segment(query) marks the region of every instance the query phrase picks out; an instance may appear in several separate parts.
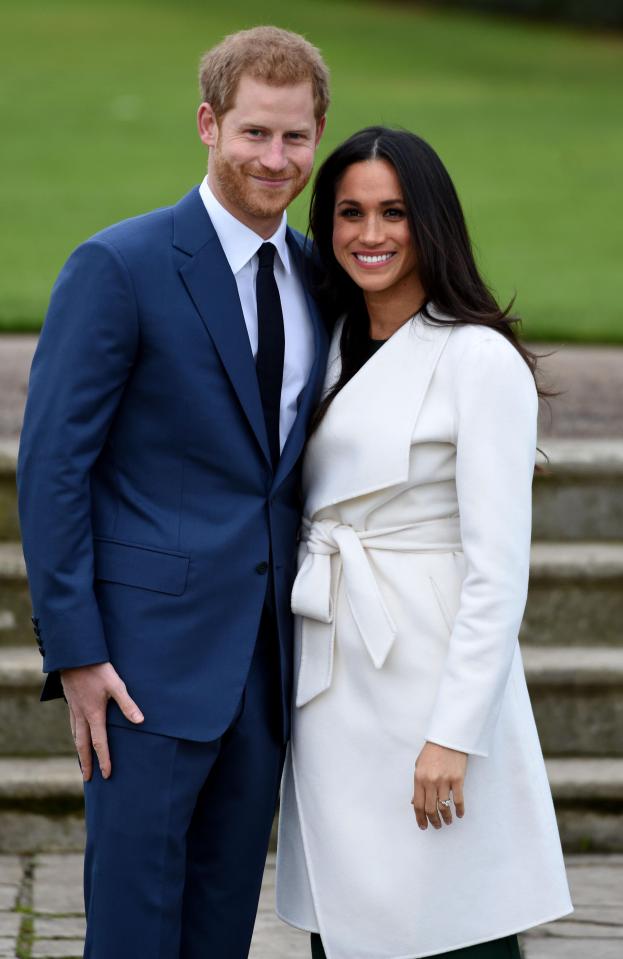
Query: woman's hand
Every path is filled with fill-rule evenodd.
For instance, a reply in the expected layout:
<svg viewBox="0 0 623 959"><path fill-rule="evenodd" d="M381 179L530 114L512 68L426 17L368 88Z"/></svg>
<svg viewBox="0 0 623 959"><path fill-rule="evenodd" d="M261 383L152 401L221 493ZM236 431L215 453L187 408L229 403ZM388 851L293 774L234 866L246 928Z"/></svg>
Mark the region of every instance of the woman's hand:
<svg viewBox="0 0 623 959"><path fill-rule="evenodd" d="M457 816L461 819L464 814L463 785L467 761L467 754L426 741L416 761L414 777L414 793L411 801L413 805L417 822L421 829L427 829L429 821L436 830L441 828L442 821L449 826L452 821L451 805L440 805L441 801L449 799L451 791Z"/></svg>

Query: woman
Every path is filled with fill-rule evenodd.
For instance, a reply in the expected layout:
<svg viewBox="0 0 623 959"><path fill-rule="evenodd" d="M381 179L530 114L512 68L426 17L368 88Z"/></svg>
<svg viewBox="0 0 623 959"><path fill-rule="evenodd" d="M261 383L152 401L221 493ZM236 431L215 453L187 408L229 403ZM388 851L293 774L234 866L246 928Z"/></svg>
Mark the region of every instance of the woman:
<svg viewBox="0 0 623 959"><path fill-rule="evenodd" d="M508 312L500 309L477 271L458 198L442 163L428 144L412 134L376 127L357 132L326 160L317 177L310 221L332 308L342 316L334 333L325 391L304 461L305 511L292 607L296 615L296 699L293 736L283 781L278 862L277 910L284 921L313 933L313 955L330 959L403 959L446 954L481 959L520 956L515 933L572 911L552 801L526 687L517 637L527 592L537 408L533 357L516 341Z"/></svg>

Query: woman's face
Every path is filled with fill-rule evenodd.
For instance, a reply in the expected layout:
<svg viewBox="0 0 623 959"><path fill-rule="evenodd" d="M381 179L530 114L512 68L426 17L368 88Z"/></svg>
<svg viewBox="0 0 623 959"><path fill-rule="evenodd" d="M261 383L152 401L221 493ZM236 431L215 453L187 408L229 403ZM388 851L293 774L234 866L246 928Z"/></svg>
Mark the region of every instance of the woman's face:
<svg viewBox="0 0 623 959"><path fill-rule="evenodd" d="M383 158L355 163L347 168L337 184L333 228L333 248L336 259L357 285L366 292L376 293L415 281L419 283L416 254L411 238L401 189L394 167Z"/></svg>

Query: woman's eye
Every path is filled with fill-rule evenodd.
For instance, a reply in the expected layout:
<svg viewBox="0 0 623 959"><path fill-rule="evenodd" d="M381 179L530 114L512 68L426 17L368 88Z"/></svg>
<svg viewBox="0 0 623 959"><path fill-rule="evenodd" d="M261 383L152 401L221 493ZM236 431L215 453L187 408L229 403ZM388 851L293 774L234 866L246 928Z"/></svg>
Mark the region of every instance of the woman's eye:
<svg viewBox="0 0 623 959"><path fill-rule="evenodd" d="M391 218L399 218L404 216L404 211L397 208L391 208L387 210L386 209L385 214Z"/></svg>
<svg viewBox="0 0 623 959"><path fill-rule="evenodd" d="M354 208L348 208L340 210L339 216L346 218L351 218L359 216L359 211Z"/></svg>

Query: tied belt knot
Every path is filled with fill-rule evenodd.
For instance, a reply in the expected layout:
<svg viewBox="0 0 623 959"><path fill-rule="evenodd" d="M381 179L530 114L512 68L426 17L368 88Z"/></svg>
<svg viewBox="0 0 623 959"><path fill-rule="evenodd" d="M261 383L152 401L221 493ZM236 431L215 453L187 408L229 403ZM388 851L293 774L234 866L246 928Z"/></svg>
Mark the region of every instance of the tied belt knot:
<svg viewBox="0 0 623 959"><path fill-rule="evenodd" d="M302 706L330 687L332 678L335 635L335 605L340 574L344 577L345 592L356 627L375 668L382 668L396 637L396 626L387 608L367 555L369 549L397 550L410 552L453 551L461 549L457 516L436 521L369 530L356 530L350 525L331 519L312 521L304 516L301 531L301 540L306 544L307 554L299 570L292 591L292 611L301 617L301 655L296 700L296 706ZM333 565L330 558L339 553L340 564Z"/></svg>

